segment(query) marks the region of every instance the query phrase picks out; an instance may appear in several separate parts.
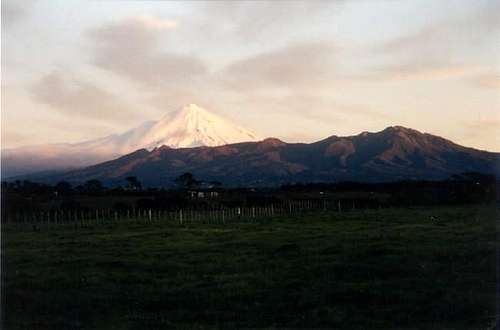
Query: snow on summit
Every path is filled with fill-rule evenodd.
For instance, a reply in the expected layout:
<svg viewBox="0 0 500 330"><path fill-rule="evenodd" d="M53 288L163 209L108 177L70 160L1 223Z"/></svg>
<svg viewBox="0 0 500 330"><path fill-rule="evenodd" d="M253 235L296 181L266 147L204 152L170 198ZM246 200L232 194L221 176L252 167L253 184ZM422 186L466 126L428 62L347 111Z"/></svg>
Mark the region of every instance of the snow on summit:
<svg viewBox="0 0 500 330"><path fill-rule="evenodd" d="M188 104L177 110L167 114L158 121L147 121L138 126L123 133L110 135L105 137L73 144L58 144L31 146L5 150L2 151L2 160L3 164L2 173L5 177L39 171L86 166L112 159L143 148L150 150L165 145L174 148L204 146L216 146L234 143L261 140L257 135L195 104Z"/></svg>
<svg viewBox="0 0 500 330"><path fill-rule="evenodd" d="M155 124L143 138L142 144L148 149L165 145L175 148L182 147L211 146L215 146L248 141L255 141L259 139L255 134L224 119L194 104L190 104L185 106L178 111L168 114Z"/></svg>
<svg viewBox="0 0 500 330"><path fill-rule="evenodd" d="M233 143L260 140L255 134L223 118L212 113L205 109L194 104L188 104L178 110L167 114L158 121L147 122L120 135L115 135L109 136L103 139L95 140L86 143L94 150L105 150L117 152L121 155L140 149L145 148L149 150L165 145L174 148L204 146L216 146Z"/></svg>

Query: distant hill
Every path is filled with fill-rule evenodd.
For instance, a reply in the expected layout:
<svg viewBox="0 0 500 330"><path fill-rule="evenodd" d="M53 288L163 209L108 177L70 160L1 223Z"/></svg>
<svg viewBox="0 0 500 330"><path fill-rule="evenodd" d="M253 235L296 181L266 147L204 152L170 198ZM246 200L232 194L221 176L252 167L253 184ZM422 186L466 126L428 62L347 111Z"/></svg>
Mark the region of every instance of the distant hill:
<svg viewBox="0 0 500 330"><path fill-rule="evenodd" d="M375 133L365 132L355 136L341 137L333 136L314 143L286 143L277 139L269 138L262 141L231 144L225 146L185 148L175 149L165 146L151 150L141 149L119 158L96 165L55 175L44 175L32 178L40 180L54 182L64 180L75 183L97 178L107 184L122 184L126 176L137 176L146 186L172 186L174 178L185 172L192 172L196 178L207 181L216 180L231 186L272 186L286 183L303 182L330 182L350 180L372 182L418 179L436 180L446 178L456 173L469 172L477 172L500 175L500 153L487 152L461 146L443 138L396 125Z"/></svg>
<svg viewBox="0 0 500 330"><path fill-rule="evenodd" d="M158 121L149 121L121 134L114 134L102 138L71 144L54 144L29 146L2 150L2 176L7 177L28 174L32 172L78 168L95 164L121 156L142 148L150 150L160 146L165 145L175 148L184 147L207 146L216 146L239 142L260 140L255 134L209 111L194 104L188 104L176 111L168 113Z"/></svg>

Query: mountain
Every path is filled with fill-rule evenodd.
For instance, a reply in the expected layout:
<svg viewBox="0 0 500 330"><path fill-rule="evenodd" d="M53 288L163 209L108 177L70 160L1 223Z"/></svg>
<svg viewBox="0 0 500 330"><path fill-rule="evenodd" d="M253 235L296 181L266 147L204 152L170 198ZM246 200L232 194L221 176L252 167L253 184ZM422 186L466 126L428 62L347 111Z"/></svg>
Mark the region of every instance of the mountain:
<svg viewBox="0 0 500 330"><path fill-rule="evenodd" d="M443 138L399 126L395 126L376 133L365 132L355 136L341 137L333 136L311 144L297 143L290 144L271 137L262 141L231 144L221 146L172 149L166 146L161 146L150 151L141 149L117 159L78 170L70 171L60 175L47 175L38 179L54 182L64 180L75 183L93 179L97 179L111 185L122 184L126 176L137 176L146 186L171 186L175 177L185 172L192 172L196 178L207 181L216 179L227 185L238 186L268 186L296 182L329 182L349 180L372 182L411 179L444 179L453 174L472 171L500 175L500 154L463 147Z"/></svg>
<svg viewBox="0 0 500 330"><path fill-rule="evenodd" d="M158 121L149 121L121 134L110 135L103 138L72 144L61 144L41 145L2 150L2 173L3 177L26 174L32 172L77 168L91 165L118 157L142 148L150 150L163 145L169 146L173 148L204 146L216 146L239 142L260 140L255 134L241 127L194 104L189 104L174 112L169 113Z"/></svg>

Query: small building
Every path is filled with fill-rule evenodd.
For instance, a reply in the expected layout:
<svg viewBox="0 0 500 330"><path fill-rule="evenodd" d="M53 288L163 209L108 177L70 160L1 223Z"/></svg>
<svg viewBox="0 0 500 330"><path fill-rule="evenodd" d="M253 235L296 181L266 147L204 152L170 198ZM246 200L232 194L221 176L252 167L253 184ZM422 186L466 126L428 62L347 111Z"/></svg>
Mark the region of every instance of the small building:
<svg viewBox="0 0 500 330"><path fill-rule="evenodd" d="M215 198L219 196L219 192L218 191L210 190L190 190L192 191L188 191L189 197L193 199L196 198L201 198L199 199L208 198Z"/></svg>

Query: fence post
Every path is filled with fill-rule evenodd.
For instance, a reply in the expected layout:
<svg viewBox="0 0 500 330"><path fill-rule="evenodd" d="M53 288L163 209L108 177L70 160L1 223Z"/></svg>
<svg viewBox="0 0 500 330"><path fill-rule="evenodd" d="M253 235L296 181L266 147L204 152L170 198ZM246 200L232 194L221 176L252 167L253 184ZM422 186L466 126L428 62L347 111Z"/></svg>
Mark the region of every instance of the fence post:
<svg viewBox="0 0 500 330"><path fill-rule="evenodd" d="M152 222L152 214L151 211L152 213L151 209L149 209L148 214L149 222Z"/></svg>
<svg viewBox="0 0 500 330"><path fill-rule="evenodd" d="M183 222L183 217L182 210L183 209L179 210L179 217L180 223L182 226Z"/></svg>
<svg viewBox="0 0 500 330"><path fill-rule="evenodd" d="M44 213L40 211L39 214L39 218L42 222L43 224L44 219L43 214ZM50 219L47 219L47 229L50 229ZM36 216L36 213L33 214Z"/></svg>

